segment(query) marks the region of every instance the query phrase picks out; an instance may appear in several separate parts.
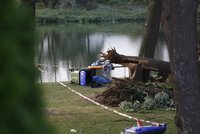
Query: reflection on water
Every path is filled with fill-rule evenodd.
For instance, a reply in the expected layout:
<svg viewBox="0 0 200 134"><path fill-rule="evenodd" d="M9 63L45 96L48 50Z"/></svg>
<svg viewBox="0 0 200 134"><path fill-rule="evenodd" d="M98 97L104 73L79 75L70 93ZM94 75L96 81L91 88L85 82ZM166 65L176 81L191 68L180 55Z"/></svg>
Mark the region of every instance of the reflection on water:
<svg viewBox="0 0 200 134"><path fill-rule="evenodd" d="M37 27L40 34L40 42L36 50L35 64L41 64L40 67L45 71L41 74L40 81L43 82L55 82L56 80L61 81L69 81L71 78L71 73L68 69L74 68L76 69L85 68L93 62L97 60L99 56L100 51L105 52L111 48L115 48L119 54L137 56L139 52L142 37L143 29L143 24L139 23L135 23L131 24L97 24L99 25L91 24L71 24L63 26L53 26ZM165 43L160 39L155 52L155 58L167 61L169 60L167 48ZM111 75L115 77L127 77L129 74L128 69L118 68L111 72Z"/></svg>
<svg viewBox="0 0 200 134"><path fill-rule="evenodd" d="M115 47L118 53L122 54L127 55L137 56L139 52L141 40L141 37L139 37L133 40L131 37L132 36L126 35L122 35L122 34L117 35L113 34L113 35L105 37L104 47L103 47L102 51L104 51L104 52L108 50L108 48L113 48Z"/></svg>

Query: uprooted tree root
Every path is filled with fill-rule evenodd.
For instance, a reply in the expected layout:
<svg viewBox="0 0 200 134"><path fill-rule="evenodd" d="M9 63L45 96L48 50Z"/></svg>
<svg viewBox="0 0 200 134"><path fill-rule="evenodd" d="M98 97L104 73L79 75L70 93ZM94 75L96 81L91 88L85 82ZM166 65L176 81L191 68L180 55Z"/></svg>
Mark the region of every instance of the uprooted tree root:
<svg viewBox="0 0 200 134"><path fill-rule="evenodd" d="M167 93L172 99L173 97L173 92L171 87L167 87L165 84L161 83L143 83L134 81L130 79L114 79L112 83L113 84L108 85L107 88L104 92L96 94L95 98L95 102L96 101L102 104L112 106L118 106L120 102L125 101L123 100L131 101L133 102L137 100L141 102L145 101L144 100L144 97L149 96L153 96L158 93L163 91Z"/></svg>

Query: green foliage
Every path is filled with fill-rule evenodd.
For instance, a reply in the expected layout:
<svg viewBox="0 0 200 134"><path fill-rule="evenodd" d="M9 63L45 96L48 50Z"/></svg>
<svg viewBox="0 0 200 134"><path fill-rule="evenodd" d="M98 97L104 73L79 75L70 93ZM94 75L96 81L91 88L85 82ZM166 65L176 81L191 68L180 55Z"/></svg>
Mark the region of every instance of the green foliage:
<svg viewBox="0 0 200 134"><path fill-rule="evenodd" d="M66 8L83 8L91 10L91 9L95 9L99 7L114 6L130 6L138 4L142 5L147 4L147 0L77 0L73 1L67 0L38 0L39 5L41 5L42 4L52 8L61 8L59 7Z"/></svg>
<svg viewBox="0 0 200 134"><path fill-rule="evenodd" d="M161 92L162 93L157 93L154 97L150 97L148 96L144 98L144 102L143 103L138 101L136 101L133 103L130 101L124 101L119 104L120 108L125 111L128 112L135 112L142 108L142 109L149 110L157 108L166 108L166 110L174 110L175 104L173 99L170 99L169 95L167 93Z"/></svg>
<svg viewBox="0 0 200 134"><path fill-rule="evenodd" d="M142 108L148 110L157 108L156 107L156 102L153 98L149 97L146 97L145 100L142 105Z"/></svg>
<svg viewBox="0 0 200 134"><path fill-rule="evenodd" d="M37 22L44 23L56 23L77 22L81 23L92 22L109 22L128 21L141 21L145 20L146 16L147 9L142 7L138 7L140 6L129 9L116 8L98 9L93 10L79 9L75 9L77 10L71 9L67 9L63 10L57 9L48 9L50 8L44 9L37 9L36 12L36 18Z"/></svg>
<svg viewBox="0 0 200 134"><path fill-rule="evenodd" d="M108 4L119 4L117 5L122 4L128 4L126 5L133 4L146 4L147 2L147 0L122 0L124 1L120 0L108 0L108 2L107 0Z"/></svg>
<svg viewBox="0 0 200 134"><path fill-rule="evenodd" d="M121 109L127 112L134 112L138 111L141 107L141 103L139 101L135 101L134 103L126 101L124 101L120 103L119 106Z"/></svg>
<svg viewBox="0 0 200 134"><path fill-rule="evenodd" d="M156 94L155 97L156 105L157 103L158 107L165 107L169 105L170 105L171 102L168 94L163 92Z"/></svg>
<svg viewBox="0 0 200 134"><path fill-rule="evenodd" d="M144 84L147 86L148 88L148 86L152 86L156 88L160 88L164 90L167 89L173 89L173 85L171 83L167 83L153 82L149 82Z"/></svg>
<svg viewBox="0 0 200 134"><path fill-rule="evenodd" d="M41 93L39 88L35 83L36 71L33 65L34 59L34 23L33 18L27 12L22 9L17 8L16 1L12 0L6 1L0 1L0 7L1 11L0 18L0 64L1 62L0 71L0 105L1 109L0 113L0 134L43 134L47 133L49 134L51 130L49 128L46 124L44 120L43 113L43 106L40 97Z"/></svg>
<svg viewBox="0 0 200 134"><path fill-rule="evenodd" d="M157 93L154 98L150 97L146 97L144 103L142 104L142 108L146 109L146 110L158 108L166 108L170 109L168 108L173 108L175 107L174 102L174 100L172 99L170 99L169 95L167 93L161 92L162 93Z"/></svg>
<svg viewBox="0 0 200 134"><path fill-rule="evenodd" d="M111 4L120 5L124 5L127 4L125 5L136 4L146 4L147 2L147 0L89 0L90 2L94 2L102 4Z"/></svg>

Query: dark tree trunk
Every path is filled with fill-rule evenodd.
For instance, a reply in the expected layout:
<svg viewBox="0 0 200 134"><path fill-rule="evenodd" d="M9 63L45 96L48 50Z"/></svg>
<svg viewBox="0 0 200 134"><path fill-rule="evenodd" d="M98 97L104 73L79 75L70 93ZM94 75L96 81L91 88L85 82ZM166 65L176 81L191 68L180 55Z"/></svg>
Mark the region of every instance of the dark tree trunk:
<svg viewBox="0 0 200 134"><path fill-rule="evenodd" d="M163 0L163 14L162 18L164 31L165 33L169 51L172 72L175 85L175 91L176 109L177 107L175 122L180 134L200 134L200 106L199 102L200 94L200 77L198 73L197 49L197 38L196 40L197 35L196 28L197 6L197 0Z"/></svg>
<svg viewBox="0 0 200 134"><path fill-rule="evenodd" d="M160 21L161 16L162 12L162 1L160 0L149 0L148 9L148 13L146 22L144 31L143 38L140 50L139 56L142 57L140 56L146 57L153 58L155 49L157 42L159 33Z"/></svg>
<svg viewBox="0 0 200 134"><path fill-rule="evenodd" d="M139 54L140 58L141 56L144 57L153 58L155 50L155 49L157 42L159 33L160 21L161 16L162 12L162 1L160 0L149 0L148 7L148 11L147 18L144 31L142 42ZM143 79L144 83L145 81L146 83L149 78L150 71L144 70L142 70Z"/></svg>
<svg viewBox="0 0 200 134"><path fill-rule="evenodd" d="M28 11L33 15L31 16L35 16L35 0L22 0L22 6L23 6L28 9Z"/></svg>

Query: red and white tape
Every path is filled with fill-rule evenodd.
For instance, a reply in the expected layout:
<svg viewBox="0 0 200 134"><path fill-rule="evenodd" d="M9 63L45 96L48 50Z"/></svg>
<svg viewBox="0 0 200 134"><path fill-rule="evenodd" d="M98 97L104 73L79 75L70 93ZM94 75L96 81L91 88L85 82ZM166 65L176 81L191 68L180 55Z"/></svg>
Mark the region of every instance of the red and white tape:
<svg viewBox="0 0 200 134"><path fill-rule="evenodd" d="M125 114L110 108L95 101L91 99L76 91L70 87L59 81L55 81L64 87L68 88L70 90L81 97L91 102L96 105L108 110L113 112L114 113L115 113L121 116L125 117L129 119L135 120L137 122L137 126L142 126L142 122L145 123L146 123L158 126L160 123L155 122L141 119L139 119L135 117ZM40 69L42 68L36 67L42 72L44 72L44 70Z"/></svg>

